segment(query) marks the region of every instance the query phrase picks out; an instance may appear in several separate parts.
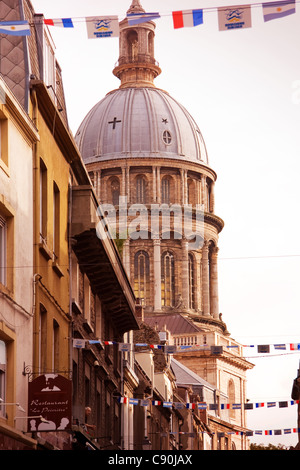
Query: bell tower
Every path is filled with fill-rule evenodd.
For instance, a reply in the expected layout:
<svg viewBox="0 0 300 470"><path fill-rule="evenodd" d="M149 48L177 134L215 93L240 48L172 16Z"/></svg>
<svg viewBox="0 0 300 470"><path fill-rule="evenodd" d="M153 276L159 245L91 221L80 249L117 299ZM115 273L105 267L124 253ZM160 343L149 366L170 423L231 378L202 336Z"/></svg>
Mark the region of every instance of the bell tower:
<svg viewBox="0 0 300 470"><path fill-rule="evenodd" d="M135 87L155 87L153 80L162 72L154 57L154 49L155 23L151 21L132 26L129 25L127 17L120 24L119 51L119 57L118 62L112 73L121 80L120 88ZM127 13L146 13L142 7L139 0L133 0L131 5Z"/></svg>

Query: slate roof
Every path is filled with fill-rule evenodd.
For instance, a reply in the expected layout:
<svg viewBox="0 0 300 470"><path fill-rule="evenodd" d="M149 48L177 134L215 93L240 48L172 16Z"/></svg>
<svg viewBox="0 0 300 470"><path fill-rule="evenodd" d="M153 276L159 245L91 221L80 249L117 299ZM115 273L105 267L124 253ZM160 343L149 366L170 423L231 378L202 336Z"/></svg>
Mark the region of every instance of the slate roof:
<svg viewBox="0 0 300 470"><path fill-rule="evenodd" d="M203 386L211 390L215 390L215 387L188 368L178 361L172 357L171 362L171 366L176 377L176 381L177 385L184 385Z"/></svg>
<svg viewBox="0 0 300 470"><path fill-rule="evenodd" d="M162 330L165 325L172 335L189 334L194 334L204 331L180 314L172 314L170 315L158 315L151 317L145 317L144 322L155 328L156 324L158 329L158 330Z"/></svg>

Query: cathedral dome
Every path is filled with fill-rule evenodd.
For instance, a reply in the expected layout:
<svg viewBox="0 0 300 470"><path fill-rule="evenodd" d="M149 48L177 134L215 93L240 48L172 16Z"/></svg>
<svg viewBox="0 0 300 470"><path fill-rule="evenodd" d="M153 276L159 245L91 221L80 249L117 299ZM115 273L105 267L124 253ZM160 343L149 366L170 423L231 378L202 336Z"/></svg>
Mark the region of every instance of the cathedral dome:
<svg viewBox="0 0 300 470"><path fill-rule="evenodd" d="M103 161L124 158L156 158L168 158L196 162L209 165L205 144L201 133L196 123L187 110L166 92L155 87L133 87L129 86L112 91L93 107L81 123L75 136L76 141L86 164L98 161Z"/></svg>

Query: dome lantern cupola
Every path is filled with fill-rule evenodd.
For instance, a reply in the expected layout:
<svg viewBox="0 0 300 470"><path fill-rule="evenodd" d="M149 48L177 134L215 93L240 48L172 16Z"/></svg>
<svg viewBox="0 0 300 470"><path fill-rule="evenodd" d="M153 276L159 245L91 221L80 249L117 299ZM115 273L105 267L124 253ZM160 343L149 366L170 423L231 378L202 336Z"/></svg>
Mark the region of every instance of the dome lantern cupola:
<svg viewBox="0 0 300 470"><path fill-rule="evenodd" d="M155 77L159 75L161 71L154 57L155 22L149 21L134 26L130 26L126 17L120 24L119 51L119 58L116 66L112 73L121 80L120 88L135 87L155 87L153 82ZM138 0L133 0L131 5L127 13L146 13Z"/></svg>

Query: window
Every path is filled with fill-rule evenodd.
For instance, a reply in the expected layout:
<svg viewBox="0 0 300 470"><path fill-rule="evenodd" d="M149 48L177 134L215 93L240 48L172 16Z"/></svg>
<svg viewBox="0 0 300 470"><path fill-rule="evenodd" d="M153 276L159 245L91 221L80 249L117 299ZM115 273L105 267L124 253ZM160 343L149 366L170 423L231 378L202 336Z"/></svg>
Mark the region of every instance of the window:
<svg viewBox="0 0 300 470"><path fill-rule="evenodd" d="M59 370L59 325L56 320L53 320L53 335L52 354L52 366L53 372L55 372Z"/></svg>
<svg viewBox="0 0 300 470"><path fill-rule="evenodd" d="M85 390L85 405L86 407L90 405L91 395L91 387L90 389L91 383L91 368L89 364L85 363L85 382L84 386Z"/></svg>
<svg viewBox="0 0 300 470"><path fill-rule="evenodd" d="M161 268L161 286L162 302L162 306L174 306L175 302L175 281L174 262L174 258L173 254L167 251L167 252L163 253L162 257Z"/></svg>
<svg viewBox="0 0 300 470"><path fill-rule="evenodd" d="M120 183L118 178L113 178L115 179L112 179L110 184L111 194L111 199L112 203L114 206L118 206L119 205L120 189Z"/></svg>
<svg viewBox="0 0 300 470"><path fill-rule="evenodd" d="M189 276L189 308L194 309L195 307L195 285L194 266L194 260L193 255L189 254L188 262Z"/></svg>
<svg viewBox="0 0 300 470"><path fill-rule="evenodd" d="M12 293L14 290L14 269L8 269L9 265L13 264L14 256L14 246L15 242L14 227L14 210L6 199L4 195L0 193L0 284L5 287L5 290Z"/></svg>
<svg viewBox="0 0 300 470"><path fill-rule="evenodd" d="M6 397L6 368L7 358L6 349L6 345L4 341L0 340L0 397L5 403ZM0 404L0 416L4 416L5 414L5 406Z"/></svg>
<svg viewBox="0 0 300 470"><path fill-rule="evenodd" d="M40 312L39 345L39 368L41 373L46 373L47 371L47 312L45 308L41 303L40 305Z"/></svg>
<svg viewBox="0 0 300 470"><path fill-rule="evenodd" d="M195 183L193 180L189 179L187 183L188 202L188 204L195 205L196 201L195 194Z"/></svg>
<svg viewBox="0 0 300 470"><path fill-rule="evenodd" d="M169 131L165 130L163 133L163 141L166 145L170 145L172 140L171 133Z"/></svg>
<svg viewBox="0 0 300 470"><path fill-rule="evenodd" d="M149 256L145 251L140 251L135 254L134 261L134 290L136 298L142 299L142 304L149 304L150 282Z"/></svg>
<svg viewBox="0 0 300 470"><path fill-rule="evenodd" d="M55 63L54 46L50 38L45 33L44 42L44 81L46 85L49 89L49 91L53 99L55 99L55 93L56 89L55 84L56 83L55 76Z"/></svg>
<svg viewBox="0 0 300 470"><path fill-rule="evenodd" d="M168 178L163 178L162 181L162 188L161 193L162 203L170 204L170 179Z"/></svg>
<svg viewBox="0 0 300 470"><path fill-rule="evenodd" d="M43 161L41 159L40 161L40 233L41 239L46 241L47 239L47 169Z"/></svg>
<svg viewBox="0 0 300 470"><path fill-rule="evenodd" d="M136 180L136 202L141 204L145 204L146 202L146 181L142 176L138 176Z"/></svg>
<svg viewBox="0 0 300 470"><path fill-rule="evenodd" d="M6 278L7 258L7 227L6 220L2 217L0 215L0 283L4 285L6 285Z"/></svg>
<svg viewBox="0 0 300 470"><path fill-rule="evenodd" d="M8 120L6 119L0 118L0 166L2 166L5 172L5 169L7 172L8 162ZM1 97L0 95L0 102L2 102Z"/></svg>
<svg viewBox="0 0 300 470"><path fill-rule="evenodd" d="M60 236L60 193L58 187L54 181L53 186L53 248L54 258L57 259L59 258Z"/></svg>

